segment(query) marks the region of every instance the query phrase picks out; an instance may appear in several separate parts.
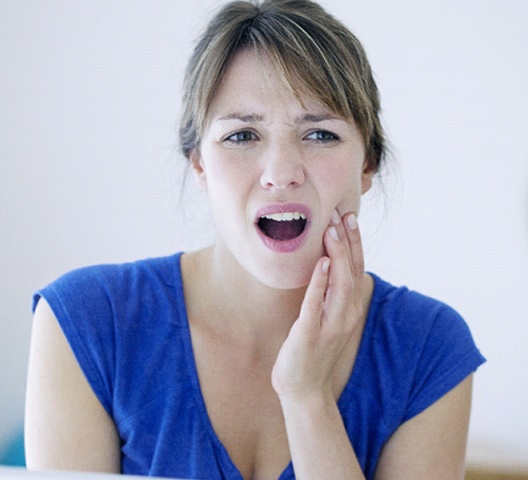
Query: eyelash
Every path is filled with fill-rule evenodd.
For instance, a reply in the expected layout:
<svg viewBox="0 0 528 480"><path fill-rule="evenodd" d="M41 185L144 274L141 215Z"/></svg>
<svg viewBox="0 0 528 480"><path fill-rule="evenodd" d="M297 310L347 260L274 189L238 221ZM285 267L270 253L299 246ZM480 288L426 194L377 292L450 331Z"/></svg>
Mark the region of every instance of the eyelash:
<svg viewBox="0 0 528 480"><path fill-rule="evenodd" d="M313 139L316 143L325 144L329 144L338 142L340 139L340 137L334 133L331 132L326 130L316 130L308 134L305 138L311 137L309 136L316 134L317 138Z"/></svg>
<svg viewBox="0 0 528 480"><path fill-rule="evenodd" d="M223 142L235 145L239 145L253 141L258 140L256 134L248 130L243 130L231 134L224 139ZM242 135L247 136L248 134L252 137L247 139L240 138Z"/></svg>
<svg viewBox="0 0 528 480"><path fill-rule="evenodd" d="M242 130L229 135L222 141L235 145L239 145L250 142L254 141L259 140L256 134L251 131L247 130ZM338 142L341 138L339 136L329 131L325 130L315 130L306 135L303 139L308 139L315 134L318 137L312 139L315 143L322 144L329 144ZM247 138L248 134L251 138ZM247 137L245 138L241 138L242 136Z"/></svg>

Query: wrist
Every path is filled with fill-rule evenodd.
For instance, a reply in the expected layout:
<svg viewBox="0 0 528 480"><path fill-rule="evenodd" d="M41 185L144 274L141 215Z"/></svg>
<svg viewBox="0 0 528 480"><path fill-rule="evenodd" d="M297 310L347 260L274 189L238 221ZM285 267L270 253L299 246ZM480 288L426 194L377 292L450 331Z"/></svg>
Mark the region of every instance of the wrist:
<svg viewBox="0 0 528 480"><path fill-rule="evenodd" d="M279 399L283 413L285 418L294 417L301 417L314 419L319 418L324 418L330 414L334 414L337 410L337 403L331 391L325 391L314 393L316 392L300 394L279 395Z"/></svg>
<svg viewBox="0 0 528 480"><path fill-rule="evenodd" d="M351 478L364 479L341 416L335 397L330 393L305 396L301 398L297 397L285 396L280 398L292 460L297 478L310 479L320 479L333 478L346 479Z"/></svg>

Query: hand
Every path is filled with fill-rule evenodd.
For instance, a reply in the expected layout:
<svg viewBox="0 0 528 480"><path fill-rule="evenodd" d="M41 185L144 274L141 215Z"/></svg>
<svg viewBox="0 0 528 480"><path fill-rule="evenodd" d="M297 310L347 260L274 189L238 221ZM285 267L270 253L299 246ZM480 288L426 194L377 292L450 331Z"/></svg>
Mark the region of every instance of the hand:
<svg viewBox="0 0 528 480"><path fill-rule="evenodd" d="M272 372L272 384L280 399L305 400L314 396L336 399L333 390L333 380L337 363L358 322L363 313L362 288L364 271L364 260L360 235L355 215L350 213L341 218L335 210L330 227L324 233L323 241L328 257L323 257L317 262L303 301L299 317L293 325L288 336L280 350Z"/></svg>

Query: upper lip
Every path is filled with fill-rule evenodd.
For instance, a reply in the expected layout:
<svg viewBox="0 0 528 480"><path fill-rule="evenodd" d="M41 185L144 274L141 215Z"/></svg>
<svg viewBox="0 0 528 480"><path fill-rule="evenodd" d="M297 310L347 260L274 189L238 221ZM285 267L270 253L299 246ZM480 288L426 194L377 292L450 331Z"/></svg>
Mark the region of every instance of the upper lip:
<svg viewBox="0 0 528 480"><path fill-rule="evenodd" d="M302 214L306 217L307 221L311 221L311 212L310 208L306 205L297 203L283 203L279 204L271 204L263 207L258 210L256 214L255 222L258 223L259 219L264 216L276 213L281 213L292 212L290 213L298 212Z"/></svg>

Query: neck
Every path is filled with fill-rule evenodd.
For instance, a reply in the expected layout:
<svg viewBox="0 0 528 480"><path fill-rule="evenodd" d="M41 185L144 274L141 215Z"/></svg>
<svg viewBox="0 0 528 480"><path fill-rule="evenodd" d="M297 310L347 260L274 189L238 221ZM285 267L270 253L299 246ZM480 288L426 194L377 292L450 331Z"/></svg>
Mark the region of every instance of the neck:
<svg viewBox="0 0 528 480"><path fill-rule="evenodd" d="M252 276L228 253L218 251L217 247L213 246L202 250L184 255L181 260L186 282L186 295L191 301L194 297L203 307L211 312L225 313L226 315L213 315L219 321L230 319L225 326L217 325L217 327L232 329L240 334L244 333L255 338L264 338L274 332L285 336L299 315L306 288L292 289L277 289L266 286Z"/></svg>

